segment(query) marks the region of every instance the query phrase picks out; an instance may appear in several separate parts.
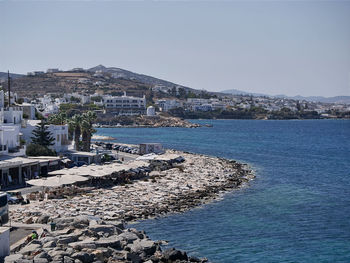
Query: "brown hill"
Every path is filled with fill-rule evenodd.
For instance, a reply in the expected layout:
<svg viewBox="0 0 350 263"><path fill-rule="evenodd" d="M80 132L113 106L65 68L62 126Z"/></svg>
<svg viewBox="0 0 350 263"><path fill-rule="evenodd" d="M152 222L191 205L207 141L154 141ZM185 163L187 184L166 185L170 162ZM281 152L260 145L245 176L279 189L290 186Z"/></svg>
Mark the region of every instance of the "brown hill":
<svg viewBox="0 0 350 263"><path fill-rule="evenodd" d="M27 97L31 98L48 94L54 94L61 95L64 93L78 92L88 94L92 94L98 91L115 95L121 95L124 91L128 91L128 95L142 96L142 95L150 92L151 86L138 81L112 77L107 73L100 74L99 76L91 72L59 72L55 73L47 73L35 76L25 76L18 78L12 80L11 90L16 92L21 97ZM7 87L7 82L2 83L4 87Z"/></svg>

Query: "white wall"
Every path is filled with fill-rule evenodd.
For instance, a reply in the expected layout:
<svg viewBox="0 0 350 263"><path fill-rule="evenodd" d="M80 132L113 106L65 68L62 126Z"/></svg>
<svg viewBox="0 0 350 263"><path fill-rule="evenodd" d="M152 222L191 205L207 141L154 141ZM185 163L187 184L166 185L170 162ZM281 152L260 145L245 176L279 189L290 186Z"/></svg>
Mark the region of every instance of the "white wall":
<svg viewBox="0 0 350 263"><path fill-rule="evenodd" d="M7 110L4 110L3 113L4 119L4 123L10 123L17 124L21 124L23 117L23 112L21 108L19 107L11 107Z"/></svg>
<svg viewBox="0 0 350 263"><path fill-rule="evenodd" d="M4 154L8 153L8 149L16 148L16 147L20 146L19 135L20 127L19 125L3 124L1 125L0 126L0 141L1 149L0 153ZM6 145L6 150L4 150L4 145Z"/></svg>
<svg viewBox="0 0 350 263"><path fill-rule="evenodd" d="M3 108L5 106L4 97L4 92L2 89L0 92L0 108Z"/></svg>
<svg viewBox="0 0 350 263"><path fill-rule="evenodd" d="M10 253L10 228L8 227L0 227L0 257L3 257L1 258L8 256Z"/></svg>

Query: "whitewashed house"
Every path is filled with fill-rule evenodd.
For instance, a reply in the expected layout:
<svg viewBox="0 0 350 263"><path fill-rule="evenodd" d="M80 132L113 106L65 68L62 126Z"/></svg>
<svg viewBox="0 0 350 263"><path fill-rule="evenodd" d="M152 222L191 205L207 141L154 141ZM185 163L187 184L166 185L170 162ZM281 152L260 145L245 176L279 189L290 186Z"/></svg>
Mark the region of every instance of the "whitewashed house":
<svg viewBox="0 0 350 263"><path fill-rule="evenodd" d="M0 155L25 156L25 147L21 147L20 142L20 126L18 125L0 124Z"/></svg>
<svg viewBox="0 0 350 263"><path fill-rule="evenodd" d="M54 145L49 148L53 148L56 152L62 152L67 151L70 144L70 142L68 139L68 125L50 125L52 124L46 126L48 126L48 131L50 131L52 135L52 136L55 140ZM21 130L24 140L25 138L26 144L32 143L31 142L31 138L33 135L32 133L34 129L35 129L37 125L40 125L41 121L39 120L28 120L23 123Z"/></svg>
<svg viewBox="0 0 350 263"><path fill-rule="evenodd" d="M177 100L161 99L162 100L157 100L156 103L160 109L160 110L164 112L168 112L169 110L177 108L182 107L182 103Z"/></svg>

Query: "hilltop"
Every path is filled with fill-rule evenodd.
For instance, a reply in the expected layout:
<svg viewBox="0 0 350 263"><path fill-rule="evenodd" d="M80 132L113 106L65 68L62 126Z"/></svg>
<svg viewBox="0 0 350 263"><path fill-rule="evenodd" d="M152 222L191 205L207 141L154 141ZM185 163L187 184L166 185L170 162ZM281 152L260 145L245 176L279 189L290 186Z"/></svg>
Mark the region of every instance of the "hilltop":
<svg viewBox="0 0 350 263"><path fill-rule="evenodd" d="M169 81L164 80L150 76L142 74L135 73L124 69L113 67L106 67L102 65L98 65L98 66L88 69L89 72L93 72L100 71L104 73L110 73L112 77L117 78L121 78L126 79L133 80L147 84L154 86L155 85L162 85L166 87L172 87L177 86L188 89L189 88Z"/></svg>
<svg viewBox="0 0 350 263"><path fill-rule="evenodd" d="M125 90L129 95L140 96L151 96L152 88L158 85L161 89L171 89L175 87L191 90L188 88L168 81L145 75L139 74L126 70L112 67L108 68L102 65L100 65L86 70L82 69L78 70L63 71L48 73L44 73L29 75L11 74L12 80L12 90L16 92L19 96L30 97L35 97L42 96L49 93L60 95L67 93L78 92L88 94L92 94L97 91L114 95L122 95ZM4 86L7 86L7 72L0 72L0 77Z"/></svg>
<svg viewBox="0 0 350 263"><path fill-rule="evenodd" d="M93 94L97 91L107 94L118 95L122 95L125 90L129 95L140 96L146 95L147 97L152 96L153 89L158 93L168 93L163 91L171 90L175 88L196 93L201 92L168 81L118 68L112 67L106 67L102 65L98 66L84 70L85 69L75 69L67 71L63 71L47 73L42 72L30 75L11 74L12 79L12 89L20 96L33 98L47 94L56 94L59 96L65 93L79 92L86 94ZM3 86L7 87L7 73L0 71L0 78L2 78Z"/></svg>

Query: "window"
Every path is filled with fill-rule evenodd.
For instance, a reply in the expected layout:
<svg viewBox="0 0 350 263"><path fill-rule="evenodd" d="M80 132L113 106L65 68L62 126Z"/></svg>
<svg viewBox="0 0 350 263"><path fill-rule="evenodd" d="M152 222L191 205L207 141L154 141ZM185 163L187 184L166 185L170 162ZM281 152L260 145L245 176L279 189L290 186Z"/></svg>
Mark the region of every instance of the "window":
<svg viewBox="0 0 350 263"><path fill-rule="evenodd" d="M59 142L60 138L59 134L58 136L57 134L57 140L55 141Z"/></svg>

